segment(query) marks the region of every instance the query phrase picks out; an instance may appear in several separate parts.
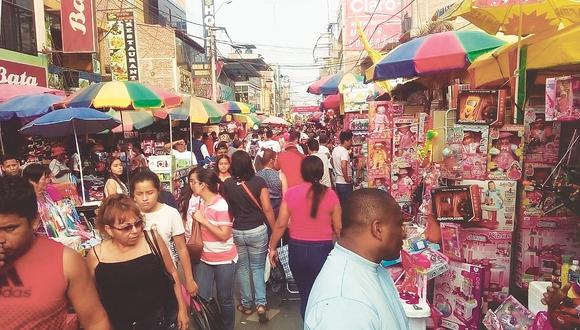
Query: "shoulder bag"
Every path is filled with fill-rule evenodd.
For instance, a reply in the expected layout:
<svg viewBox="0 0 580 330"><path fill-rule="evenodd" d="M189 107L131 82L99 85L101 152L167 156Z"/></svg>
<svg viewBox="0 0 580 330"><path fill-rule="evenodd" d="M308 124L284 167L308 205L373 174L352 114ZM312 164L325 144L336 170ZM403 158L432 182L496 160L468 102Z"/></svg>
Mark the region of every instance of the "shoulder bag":
<svg viewBox="0 0 580 330"><path fill-rule="evenodd" d="M201 224L193 218L192 214L192 224L191 235L186 243L186 247L192 264L199 264L203 250L203 242L201 232ZM197 210L199 210L201 203L201 199L198 205Z"/></svg>
<svg viewBox="0 0 580 330"><path fill-rule="evenodd" d="M243 180L240 184L244 190L245 192L256 207L264 214L263 208L251 191L244 181Z"/></svg>

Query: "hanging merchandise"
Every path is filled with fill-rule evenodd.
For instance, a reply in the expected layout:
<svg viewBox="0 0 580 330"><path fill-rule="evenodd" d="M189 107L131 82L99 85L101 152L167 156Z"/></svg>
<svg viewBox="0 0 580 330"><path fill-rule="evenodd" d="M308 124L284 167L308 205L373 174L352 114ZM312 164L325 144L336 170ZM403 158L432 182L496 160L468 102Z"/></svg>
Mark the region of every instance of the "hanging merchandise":
<svg viewBox="0 0 580 330"><path fill-rule="evenodd" d="M523 160L524 130L522 126L511 125L507 125L499 129L491 128L489 135L490 139L487 166L487 178L495 180L517 180L521 178L522 174Z"/></svg>
<svg viewBox="0 0 580 330"><path fill-rule="evenodd" d="M500 127L504 124L507 90L462 90L458 92L457 108L458 106L457 117L457 123L464 124L484 124L496 127Z"/></svg>
<svg viewBox="0 0 580 330"><path fill-rule="evenodd" d="M481 125L456 125L447 129L447 145L443 151L444 160L443 171L443 177L450 179L485 179L486 175L487 157L489 130L487 126Z"/></svg>
<svg viewBox="0 0 580 330"><path fill-rule="evenodd" d="M391 170L391 193L394 199L398 202L411 202L412 194L419 182L419 173L417 153L417 119L413 117L403 116L393 118L393 133L392 146L393 160Z"/></svg>
<svg viewBox="0 0 580 330"><path fill-rule="evenodd" d="M516 207L517 185L517 181L502 181L498 180L494 181L490 180L486 181L476 180L464 180L459 184L464 185L474 185L478 187L479 198L480 204L474 206L479 210L478 212L481 216L479 220L473 224L476 227L485 228L490 230L513 231L514 229L516 217Z"/></svg>
<svg viewBox="0 0 580 330"><path fill-rule="evenodd" d="M546 121L571 121L580 120L580 76L564 76L566 77L551 78L547 78L546 83Z"/></svg>
<svg viewBox="0 0 580 330"><path fill-rule="evenodd" d="M553 122L546 121L545 107L536 108L532 107L527 107L524 116L524 138L525 144L524 161L526 164L530 163L539 163L555 165L559 159L558 155L559 151L561 127L561 123L552 121ZM526 165L526 169L530 166Z"/></svg>

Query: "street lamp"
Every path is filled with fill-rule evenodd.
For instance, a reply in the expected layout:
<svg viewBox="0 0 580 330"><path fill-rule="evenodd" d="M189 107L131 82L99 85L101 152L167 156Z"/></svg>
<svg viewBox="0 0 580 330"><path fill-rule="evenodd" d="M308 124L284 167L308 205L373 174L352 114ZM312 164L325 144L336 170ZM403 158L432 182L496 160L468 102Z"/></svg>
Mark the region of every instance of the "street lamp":
<svg viewBox="0 0 580 330"><path fill-rule="evenodd" d="M222 2L215 11L214 13L214 17L216 13L217 14L224 5L230 4L234 1L232 0L229 0Z"/></svg>

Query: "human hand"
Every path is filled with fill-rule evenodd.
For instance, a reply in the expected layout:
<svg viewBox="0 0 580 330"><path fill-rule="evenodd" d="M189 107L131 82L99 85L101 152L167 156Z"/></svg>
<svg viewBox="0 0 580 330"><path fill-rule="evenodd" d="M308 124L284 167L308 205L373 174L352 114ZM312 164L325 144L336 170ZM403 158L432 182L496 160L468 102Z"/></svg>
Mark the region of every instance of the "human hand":
<svg viewBox="0 0 580 330"><path fill-rule="evenodd" d="M177 320L177 325L179 330L187 330L189 327L189 316L187 310L184 305L184 307L179 309Z"/></svg>
<svg viewBox="0 0 580 330"><path fill-rule="evenodd" d="M185 287L187 291L190 296L196 296L198 292L198 287L197 283L193 280L187 281L186 279Z"/></svg>
<svg viewBox="0 0 580 330"><path fill-rule="evenodd" d="M200 210L197 210L193 213L192 218L198 222L202 225L204 225L207 221L203 214Z"/></svg>
<svg viewBox="0 0 580 330"><path fill-rule="evenodd" d="M548 310L553 309L559 307L562 302L566 297L567 293L570 288L570 283L567 283L562 289L558 284L553 283L552 285L548 287L546 292L543 294L543 298L541 300L542 304L548 306Z"/></svg>
<svg viewBox="0 0 580 330"><path fill-rule="evenodd" d="M277 266L278 257L277 255L277 251L275 248L270 250L268 255L270 259L270 263L272 268L276 268Z"/></svg>

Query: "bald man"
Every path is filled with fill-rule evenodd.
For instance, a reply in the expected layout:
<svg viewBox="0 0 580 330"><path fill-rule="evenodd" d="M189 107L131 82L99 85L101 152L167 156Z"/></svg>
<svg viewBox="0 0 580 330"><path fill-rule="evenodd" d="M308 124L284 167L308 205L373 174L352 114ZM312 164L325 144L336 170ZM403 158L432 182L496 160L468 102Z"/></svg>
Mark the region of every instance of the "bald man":
<svg viewBox="0 0 580 330"><path fill-rule="evenodd" d="M389 273L379 264L381 260L391 260L399 257L403 242L404 234L402 226L402 216L399 205L388 193L378 189L361 189L353 192L343 206L341 237L328 257L315 282L309 297L304 324L304 330L374 329L405 330L410 328L396 289Z"/></svg>

